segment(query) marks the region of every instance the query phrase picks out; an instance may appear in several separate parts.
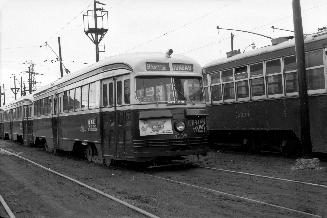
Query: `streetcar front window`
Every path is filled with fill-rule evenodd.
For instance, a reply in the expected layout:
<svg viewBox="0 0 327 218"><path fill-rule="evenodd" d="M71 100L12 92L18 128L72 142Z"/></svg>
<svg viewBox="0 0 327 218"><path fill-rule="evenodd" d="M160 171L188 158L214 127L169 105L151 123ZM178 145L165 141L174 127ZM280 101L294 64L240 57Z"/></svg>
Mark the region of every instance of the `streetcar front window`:
<svg viewBox="0 0 327 218"><path fill-rule="evenodd" d="M141 103L164 102L192 103L199 102L203 102L202 85L201 78L195 77L136 77L136 99Z"/></svg>

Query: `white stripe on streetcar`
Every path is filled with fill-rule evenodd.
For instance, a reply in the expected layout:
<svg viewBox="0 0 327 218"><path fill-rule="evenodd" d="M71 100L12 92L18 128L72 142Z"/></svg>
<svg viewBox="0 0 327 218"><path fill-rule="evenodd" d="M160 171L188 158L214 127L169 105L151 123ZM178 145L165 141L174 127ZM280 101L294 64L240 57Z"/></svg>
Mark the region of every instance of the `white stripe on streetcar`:
<svg viewBox="0 0 327 218"><path fill-rule="evenodd" d="M113 196L99 190L88 185L84 183L67 176L49 168L47 168L33 161L9 151L5 150L7 149L0 148L2 150L18 158L22 159L39 167L52 173L71 181L72 182L79 184L79 185L98 193L98 194L102 195L127 207L148 217L155 218L159 218L159 217L144 210L128 203L121 200Z"/></svg>
<svg viewBox="0 0 327 218"><path fill-rule="evenodd" d="M298 213L300 214L307 215L309 216L322 218L322 216L305 212L294 209L281 206L274 204L272 204L257 200L245 197L216 190L208 188L195 185L187 183L174 180L153 175L147 174L148 175L158 179L165 180L171 182L188 186L202 190L203 190L228 196L233 198L237 198L248 201L253 202L259 204L267 205L268 206L285 210Z"/></svg>
<svg viewBox="0 0 327 218"><path fill-rule="evenodd" d="M10 218L15 218L15 216L5 201L1 195L0 196L0 201L6 211Z"/></svg>

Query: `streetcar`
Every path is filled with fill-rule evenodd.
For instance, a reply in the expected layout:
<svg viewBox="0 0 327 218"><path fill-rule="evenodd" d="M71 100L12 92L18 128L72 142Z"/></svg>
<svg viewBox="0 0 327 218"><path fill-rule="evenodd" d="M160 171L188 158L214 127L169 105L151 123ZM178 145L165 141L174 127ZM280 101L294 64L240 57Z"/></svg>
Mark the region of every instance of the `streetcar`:
<svg viewBox="0 0 327 218"><path fill-rule="evenodd" d="M211 145L238 145L256 152L261 151L275 151L290 154L301 152L300 143L300 113L298 85L298 77L296 69L295 44L293 37L283 37L274 40L275 44L245 53L240 53L230 57L214 61L205 65L203 69L205 96L209 116L208 125ZM305 36L305 51L306 73L309 100L310 122L312 146L312 152L327 153L327 123L326 114L327 98L326 94L327 52L327 31L321 31L315 34Z"/></svg>
<svg viewBox="0 0 327 218"><path fill-rule="evenodd" d="M35 143L45 147L47 151L54 152L58 150L69 151L83 151L88 161L100 162L109 165L112 160L122 160L142 162L154 161L161 159L174 159L189 155L205 154L207 147L207 116L206 107L203 95L202 72L201 66L192 59L181 55L172 55L172 49L167 53L141 53L121 55L108 58L79 71L68 75L40 89L33 94L33 132Z"/></svg>
<svg viewBox="0 0 327 218"><path fill-rule="evenodd" d="M34 143L32 128L33 122L31 116L32 105L33 101L32 100L32 96L24 96L19 99L9 104L4 107L4 130L3 128L4 139L8 139L11 140L16 141L25 145L30 145Z"/></svg>
<svg viewBox="0 0 327 218"><path fill-rule="evenodd" d="M4 112L2 108L0 108L0 139L3 139L4 137Z"/></svg>

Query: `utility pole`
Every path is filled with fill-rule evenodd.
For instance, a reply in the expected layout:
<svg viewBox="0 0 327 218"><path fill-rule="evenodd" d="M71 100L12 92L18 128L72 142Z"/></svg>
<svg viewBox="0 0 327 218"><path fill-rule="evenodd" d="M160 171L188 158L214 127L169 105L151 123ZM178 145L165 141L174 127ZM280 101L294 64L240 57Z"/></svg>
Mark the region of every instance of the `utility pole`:
<svg viewBox="0 0 327 218"><path fill-rule="evenodd" d="M6 103L5 98L6 100L5 95L5 87L3 83L3 94L4 98L3 105L7 104Z"/></svg>
<svg viewBox="0 0 327 218"><path fill-rule="evenodd" d="M3 91L2 93L1 86L0 84L0 108L2 105L2 94L4 97L3 105L5 105L5 96L4 87L4 83L3 86Z"/></svg>
<svg viewBox="0 0 327 218"><path fill-rule="evenodd" d="M12 92L14 93L15 99L16 101L17 97L17 93L18 93L20 88L17 88L16 85L16 77L14 74L14 88L11 88Z"/></svg>
<svg viewBox="0 0 327 218"><path fill-rule="evenodd" d="M108 30L107 26L108 22L108 11L107 11L102 8L97 8L97 4L101 5L105 5L105 4L98 1L94 0L94 5L93 10L88 10L84 15L83 13L84 32L95 45L96 55L96 62L100 61L99 60L99 52L100 52L99 48L99 44L107 32ZM94 25L91 24L93 19ZM100 51L103 52L105 51Z"/></svg>
<svg viewBox="0 0 327 218"><path fill-rule="evenodd" d="M21 92L21 96L24 96L23 89L23 84L22 77L21 75L20 88Z"/></svg>
<svg viewBox="0 0 327 218"><path fill-rule="evenodd" d="M29 94L32 94L33 90L34 92L33 88L37 82L36 83L35 75L44 75L39 73L34 72L34 68L35 64L31 62L30 61L30 66L28 67L28 71L23 71L26 73L28 73L28 88Z"/></svg>
<svg viewBox="0 0 327 218"><path fill-rule="evenodd" d="M312 149L310 130L309 107L308 103L307 84L306 78L305 57L304 40L302 22L301 11L300 0L292 0L293 16L295 39L296 62L298 75L299 90L300 112L300 126L301 142L303 155L311 155Z"/></svg>
<svg viewBox="0 0 327 218"><path fill-rule="evenodd" d="M58 41L59 51L59 55L60 69L61 77L63 77L63 72L62 59L61 48L60 37L58 37Z"/></svg>

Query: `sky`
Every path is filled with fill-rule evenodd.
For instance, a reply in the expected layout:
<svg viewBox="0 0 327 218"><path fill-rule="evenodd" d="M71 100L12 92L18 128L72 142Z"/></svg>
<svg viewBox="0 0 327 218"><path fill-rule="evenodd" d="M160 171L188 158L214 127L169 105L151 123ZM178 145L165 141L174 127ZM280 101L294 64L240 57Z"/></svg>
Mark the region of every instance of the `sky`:
<svg viewBox="0 0 327 218"><path fill-rule="evenodd" d="M223 30L218 31L217 27L237 29L254 32L272 37L276 37L292 35L294 33L278 30L272 30L271 25L282 29L293 30L292 0L158 0L99 0L104 3L103 8L108 11L108 31L100 44L105 45L105 52L100 52L100 60L113 55L136 52L166 52L169 48L173 49L175 54L183 54L196 60L202 65L217 59L226 57L226 52L230 51L230 33L234 34L234 49L240 49L242 53L253 49L252 43L258 48L272 44L269 38L239 32ZM61 42L63 62L66 68L73 72L95 62L95 49L94 45L84 32L83 15L88 10L93 10L93 0L0 0L0 85L5 84L6 102L12 100L14 96L10 88L14 87L14 74L17 80L15 85L20 86L20 77L24 82L28 79L26 72L30 62L35 64L35 72L41 74L36 77L38 87L45 85L60 77L59 63L55 60L58 53L58 36ZM304 33L314 33L319 28L327 26L327 0L300 0ZM49 45L45 47L45 41Z"/></svg>

